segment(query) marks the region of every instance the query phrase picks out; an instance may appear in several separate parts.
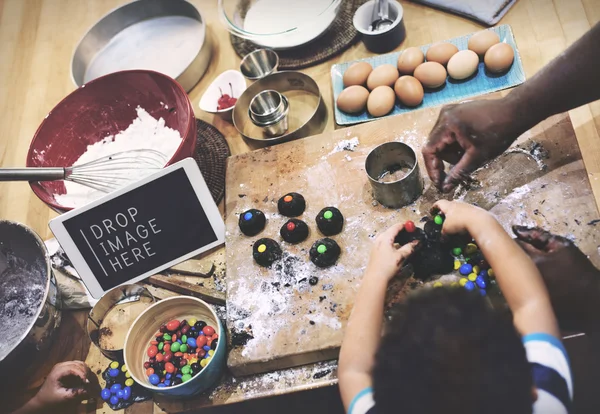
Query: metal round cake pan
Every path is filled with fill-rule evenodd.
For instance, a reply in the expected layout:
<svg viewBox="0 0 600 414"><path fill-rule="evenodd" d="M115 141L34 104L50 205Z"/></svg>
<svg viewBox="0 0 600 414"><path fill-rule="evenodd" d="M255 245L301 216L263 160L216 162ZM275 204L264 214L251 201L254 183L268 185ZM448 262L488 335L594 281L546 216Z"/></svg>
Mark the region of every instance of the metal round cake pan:
<svg viewBox="0 0 600 414"><path fill-rule="evenodd" d="M294 71L283 71L268 75L249 86L238 99L233 112L233 123L240 134L245 138L265 145L269 145L292 140L318 134L324 130L327 122L327 110L317 83L309 76L303 73ZM276 137L270 137L261 127L254 125L249 115L249 104L257 94L267 90L274 90L284 95L289 102L288 122L289 126L287 133Z"/></svg>
<svg viewBox="0 0 600 414"><path fill-rule="evenodd" d="M207 70L212 52L206 21L198 10L190 3L184 0L137 0L114 10L99 20L83 37L74 51L71 64L72 79L77 86L81 86L90 81L104 75L124 70L139 69L153 70L167 75L177 80L186 91L190 91Z"/></svg>

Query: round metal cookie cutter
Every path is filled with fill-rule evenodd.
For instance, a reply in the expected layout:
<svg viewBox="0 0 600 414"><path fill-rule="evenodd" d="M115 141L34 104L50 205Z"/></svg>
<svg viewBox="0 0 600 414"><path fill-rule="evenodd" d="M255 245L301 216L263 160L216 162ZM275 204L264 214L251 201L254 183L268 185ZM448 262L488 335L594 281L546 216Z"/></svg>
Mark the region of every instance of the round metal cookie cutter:
<svg viewBox="0 0 600 414"><path fill-rule="evenodd" d="M233 123L237 130L244 138L267 145L279 143L318 134L323 131L327 122L327 109L317 84L311 77L303 73L294 71L282 71L267 76L250 85L238 99L233 112ZM263 129L255 125L249 117L249 105L253 98L261 92L267 90L275 90L284 95L289 102L290 108L288 116L289 129L286 134L276 137L268 137L263 133Z"/></svg>

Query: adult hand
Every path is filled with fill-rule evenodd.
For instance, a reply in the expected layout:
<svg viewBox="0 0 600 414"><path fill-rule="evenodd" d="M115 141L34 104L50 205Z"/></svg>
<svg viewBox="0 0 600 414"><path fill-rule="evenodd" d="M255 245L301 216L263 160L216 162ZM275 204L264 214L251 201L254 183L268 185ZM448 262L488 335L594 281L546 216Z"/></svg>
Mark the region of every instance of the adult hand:
<svg viewBox="0 0 600 414"><path fill-rule="evenodd" d="M428 174L434 184L443 192L448 192L465 179L476 169L504 152L527 128L523 115L515 114L515 106L508 97L501 99L472 101L460 104L448 105L442 108L438 119L429 136L428 141L422 151ZM455 166L446 174L443 160Z"/></svg>
<svg viewBox="0 0 600 414"><path fill-rule="evenodd" d="M398 249L395 245L395 239L398 234L403 228L403 224L396 224L388 229L377 237L372 248L368 264L365 273L367 277L373 277L380 279L386 283L397 274L398 274L405 260L409 258L419 241L417 241L407 244Z"/></svg>
<svg viewBox="0 0 600 414"><path fill-rule="evenodd" d="M582 330L589 334L590 329L598 322L598 316L600 309L600 272L576 246L569 240L563 237L552 234L539 228L530 228L523 226L513 226L513 231L517 237L517 241L533 260L541 273L548 289L555 313L562 328Z"/></svg>
<svg viewBox="0 0 600 414"><path fill-rule="evenodd" d="M30 403L25 405L36 408L31 412L56 412L51 410L62 409L74 405L100 391L97 377L94 375L86 364L80 361L71 361L58 364L54 366L41 388Z"/></svg>

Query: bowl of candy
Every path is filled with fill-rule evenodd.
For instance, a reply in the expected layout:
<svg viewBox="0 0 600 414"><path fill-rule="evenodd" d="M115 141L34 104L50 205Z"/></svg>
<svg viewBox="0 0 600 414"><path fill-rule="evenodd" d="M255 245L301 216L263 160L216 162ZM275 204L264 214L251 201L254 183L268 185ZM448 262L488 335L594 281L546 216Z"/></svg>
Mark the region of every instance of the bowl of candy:
<svg viewBox="0 0 600 414"><path fill-rule="evenodd" d="M162 300L147 309L133 322L125 340L124 353L124 360L133 380L152 392L170 396L188 396L197 394L209 388L219 380L225 367L226 355L226 343L224 329L214 310L202 300L187 296L178 296Z"/></svg>
<svg viewBox="0 0 600 414"><path fill-rule="evenodd" d="M227 70L218 76L209 86L199 101L199 107L204 111L218 116L227 121L232 121L232 113L238 98L246 89L246 81L242 73L236 70Z"/></svg>

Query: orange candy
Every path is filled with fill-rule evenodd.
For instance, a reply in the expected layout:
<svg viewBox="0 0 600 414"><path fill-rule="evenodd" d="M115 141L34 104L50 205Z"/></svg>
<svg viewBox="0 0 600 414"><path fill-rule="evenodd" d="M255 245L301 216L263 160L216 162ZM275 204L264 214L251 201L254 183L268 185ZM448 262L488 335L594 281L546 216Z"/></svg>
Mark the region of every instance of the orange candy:
<svg viewBox="0 0 600 414"><path fill-rule="evenodd" d="M158 345L159 342L157 341L151 341L151 344L154 345Z"/></svg>
<svg viewBox="0 0 600 414"><path fill-rule="evenodd" d="M156 361L160 362L164 360L164 355L162 353L158 353L155 358L156 358Z"/></svg>
<svg viewBox="0 0 600 414"><path fill-rule="evenodd" d="M288 202L288 203L292 201L293 197L290 195L288 195L284 197L284 202Z"/></svg>
<svg viewBox="0 0 600 414"><path fill-rule="evenodd" d="M146 371L146 376L148 376L148 377L153 374L155 373L153 372L155 372L153 368L148 368Z"/></svg>
<svg viewBox="0 0 600 414"><path fill-rule="evenodd" d="M164 348L163 346L163 350L166 354L166 352L170 351L171 345L170 343L165 343Z"/></svg>
<svg viewBox="0 0 600 414"><path fill-rule="evenodd" d="M182 357L183 355L183 353L181 352L177 352L173 355L176 357Z"/></svg>

